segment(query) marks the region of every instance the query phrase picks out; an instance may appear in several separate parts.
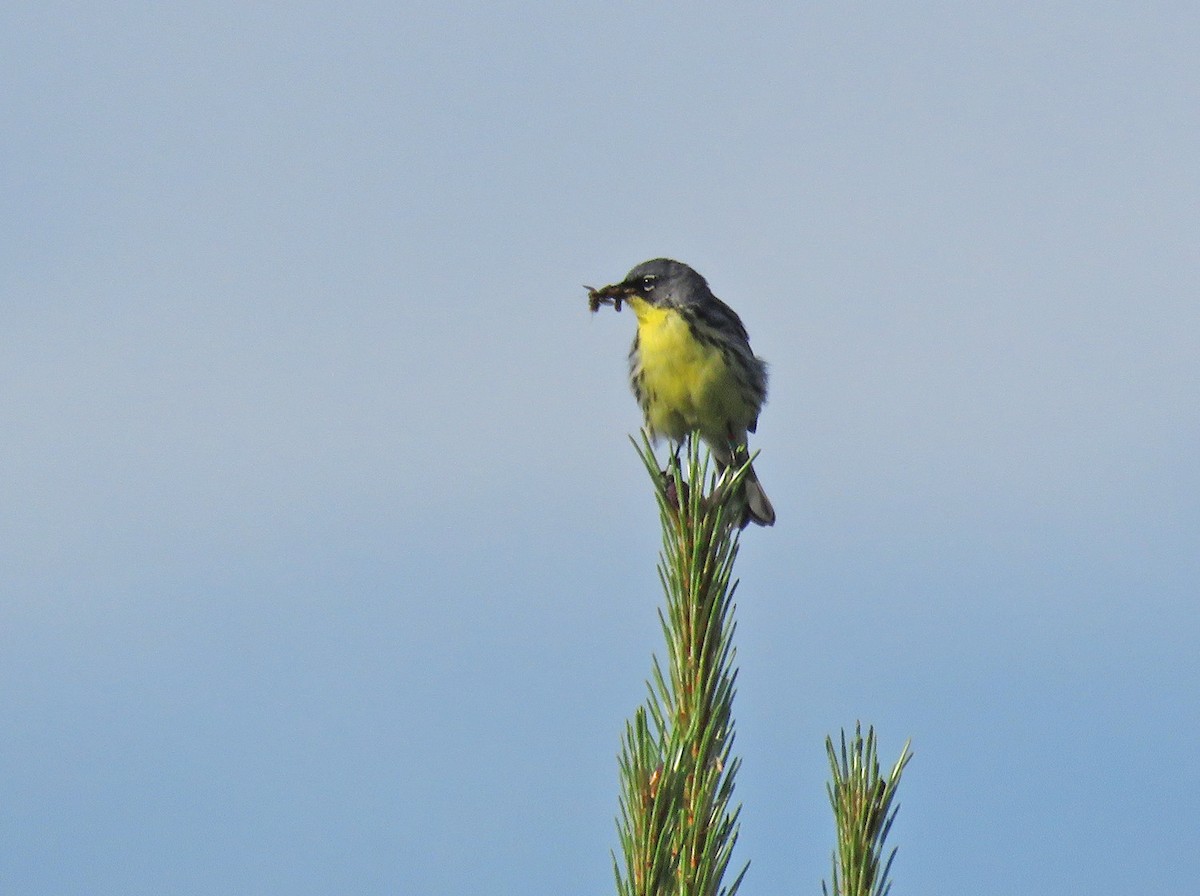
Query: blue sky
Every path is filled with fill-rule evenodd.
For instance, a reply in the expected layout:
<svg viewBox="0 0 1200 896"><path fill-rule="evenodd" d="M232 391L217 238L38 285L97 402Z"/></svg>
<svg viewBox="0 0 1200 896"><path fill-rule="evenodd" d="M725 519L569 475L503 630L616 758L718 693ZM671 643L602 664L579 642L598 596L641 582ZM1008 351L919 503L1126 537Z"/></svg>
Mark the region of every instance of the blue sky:
<svg viewBox="0 0 1200 896"><path fill-rule="evenodd" d="M1190 4L739 4L10 4L1 15L0 427L0 889L21 894L611 892L618 738L659 647L656 520L649 486L626 438L640 423L623 374L632 316L587 313L581 284L611 282L639 261L664 254L690 262L741 315L773 376L755 447L779 525L747 533L739 562L740 860L752 860L743 893L818 892L831 845L823 738L858 719L877 725L887 758L910 736L916 755L901 790L894 892L1177 892L1197 850L1200 536L1200 199L1196 64L1200 16Z"/></svg>

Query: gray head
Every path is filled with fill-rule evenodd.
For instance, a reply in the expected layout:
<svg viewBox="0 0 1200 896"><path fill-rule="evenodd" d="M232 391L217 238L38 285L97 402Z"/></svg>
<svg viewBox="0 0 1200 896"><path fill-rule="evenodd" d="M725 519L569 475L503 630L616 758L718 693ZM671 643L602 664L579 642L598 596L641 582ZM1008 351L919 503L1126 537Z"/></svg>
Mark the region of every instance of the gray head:
<svg viewBox="0 0 1200 896"><path fill-rule="evenodd" d="M641 263L632 269L618 287L628 295L637 295L654 305L677 306L700 302L711 295L707 282L702 276L686 264L669 259L659 258Z"/></svg>

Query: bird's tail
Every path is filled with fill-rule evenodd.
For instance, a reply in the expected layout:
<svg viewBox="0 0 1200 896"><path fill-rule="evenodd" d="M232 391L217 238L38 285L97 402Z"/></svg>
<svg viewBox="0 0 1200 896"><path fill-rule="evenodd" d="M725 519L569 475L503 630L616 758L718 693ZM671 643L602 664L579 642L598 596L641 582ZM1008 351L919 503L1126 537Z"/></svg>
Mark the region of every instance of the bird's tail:
<svg viewBox="0 0 1200 896"><path fill-rule="evenodd" d="M746 505L746 511L741 525L743 529L750 521L762 526L773 526L776 518L775 512L752 467L748 470L743 483L743 488Z"/></svg>
<svg viewBox="0 0 1200 896"><path fill-rule="evenodd" d="M742 496L745 509L740 525L743 529L751 522L761 526L773 526L776 519L775 512L751 465L742 481ZM745 463L747 456L747 449L744 442L733 444L732 449L719 444L713 447L713 456L722 475L728 467Z"/></svg>

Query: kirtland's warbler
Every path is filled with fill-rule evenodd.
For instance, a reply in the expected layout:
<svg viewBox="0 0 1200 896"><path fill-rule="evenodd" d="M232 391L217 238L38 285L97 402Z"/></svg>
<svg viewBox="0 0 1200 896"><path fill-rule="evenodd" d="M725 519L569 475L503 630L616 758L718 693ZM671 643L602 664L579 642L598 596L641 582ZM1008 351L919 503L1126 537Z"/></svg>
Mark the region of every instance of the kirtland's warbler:
<svg viewBox="0 0 1200 896"><path fill-rule="evenodd" d="M747 463L747 434L756 430L757 420L767 394L767 364L752 353L745 328L737 314L713 294L704 278L688 265L662 257L635 266L620 283L589 291L589 307L595 312L601 304L630 304L637 318L637 331L629 356L630 385L645 415L646 427L653 438L666 437L678 447L692 432L698 432L710 449L720 471ZM743 528L749 521L767 527L775 523L775 512L751 466L743 480L744 506Z"/></svg>

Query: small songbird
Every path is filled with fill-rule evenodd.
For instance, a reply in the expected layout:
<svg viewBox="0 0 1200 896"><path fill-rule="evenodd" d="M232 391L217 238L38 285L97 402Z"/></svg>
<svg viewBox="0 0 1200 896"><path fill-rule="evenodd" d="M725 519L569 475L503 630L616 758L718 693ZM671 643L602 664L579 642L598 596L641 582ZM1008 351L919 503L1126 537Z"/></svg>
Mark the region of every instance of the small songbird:
<svg viewBox="0 0 1200 896"><path fill-rule="evenodd" d="M704 278L688 265L662 257L635 266L620 283L589 291L589 307L594 311L602 304L613 304L619 311L623 301L631 306L637 318L637 331L629 356L630 384L644 414L647 429L653 438L664 437L678 445L696 430L709 447L720 471L747 463L747 433L754 432L767 392L767 364L752 353L745 328L737 314L713 294ZM775 524L774 510L751 467L743 481L745 510L742 527L751 521L766 527Z"/></svg>

